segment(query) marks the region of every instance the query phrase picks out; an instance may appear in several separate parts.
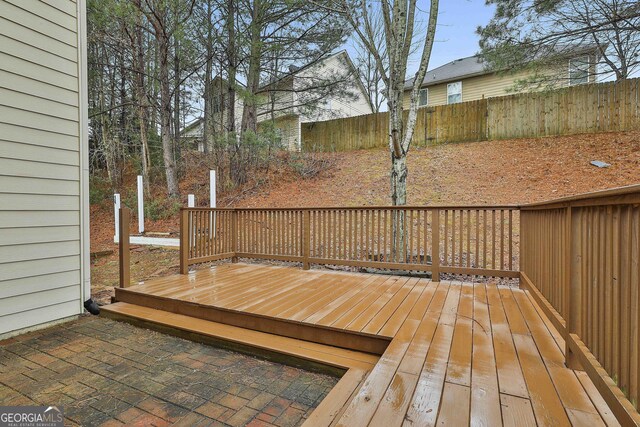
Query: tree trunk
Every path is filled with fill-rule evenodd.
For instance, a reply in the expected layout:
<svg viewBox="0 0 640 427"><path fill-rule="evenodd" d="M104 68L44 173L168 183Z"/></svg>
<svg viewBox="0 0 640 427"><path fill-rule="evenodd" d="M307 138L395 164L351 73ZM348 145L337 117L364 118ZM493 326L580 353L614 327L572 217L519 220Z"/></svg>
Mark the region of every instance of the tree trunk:
<svg viewBox="0 0 640 427"><path fill-rule="evenodd" d="M138 114L141 149L142 170L143 174L144 189L148 196L150 192L149 172L150 162L148 141L147 104L147 100L145 88L145 73L144 42L142 23L142 15L139 11L136 22L134 71L136 76L135 80L137 104L137 114ZM136 0L136 6L140 9L140 0Z"/></svg>
<svg viewBox="0 0 640 427"><path fill-rule="evenodd" d="M210 150L210 146L211 132L210 134L211 120L211 82L212 60L210 56L210 49L208 47L207 52L208 58L205 65L204 86L204 103L203 120L202 124L203 128L202 143L204 153L208 153Z"/></svg>
<svg viewBox="0 0 640 427"><path fill-rule="evenodd" d="M262 42L260 38L261 30L260 16L261 0L253 0L252 19L250 26L250 47L249 62L247 74L247 89L248 95L244 105L241 126L241 140L247 132L257 133L257 94L259 87L259 83L261 67L262 46Z"/></svg>
<svg viewBox="0 0 640 427"><path fill-rule="evenodd" d="M407 176L408 172L406 155L398 158L394 153L391 154L392 164L390 179L393 206L401 206L406 205L407 183ZM407 257L406 246L406 218L404 210L395 210L393 216L393 227L392 231L393 237L391 250L392 262L405 262Z"/></svg>
<svg viewBox="0 0 640 427"><path fill-rule="evenodd" d="M176 142L179 141L181 124L180 122L181 98L181 88L180 83L181 73L180 64L179 49L178 40L174 39L175 46L174 57L174 78L175 82L174 89L174 99L173 116L174 126L173 124L174 132L174 138Z"/></svg>
<svg viewBox="0 0 640 427"><path fill-rule="evenodd" d="M227 10L226 29L228 38L227 49L227 91L226 102L224 106L226 108L226 131L231 134L235 133L235 103L236 93L235 88L237 68L237 56L235 40L235 0L227 0Z"/></svg>
<svg viewBox="0 0 640 427"><path fill-rule="evenodd" d="M169 45L167 37L160 32L156 31L160 61L159 67L160 91L160 108L161 136L163 151L163 157L167 186L167 192L170 197L178 197L179 190L176 172L174 153L174 149L171 130L171 90L169 76L169 65L168 61L169 51Z"/></svg>

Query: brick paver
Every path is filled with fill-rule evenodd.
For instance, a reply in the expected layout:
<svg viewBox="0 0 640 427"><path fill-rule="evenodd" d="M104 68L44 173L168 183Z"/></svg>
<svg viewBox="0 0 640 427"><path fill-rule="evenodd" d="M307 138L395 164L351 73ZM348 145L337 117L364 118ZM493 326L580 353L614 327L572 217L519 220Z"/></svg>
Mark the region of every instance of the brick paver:
<svg viewBox="0 0 640 427"><path fill-rule="evenodd" d="M56 405L64 407L68 424L92 426L149 425L160 426L169 425L292 426L301 424L336 383L338 378L309 372L230 351L201 344L98 317L84 316L75 321L0 341L0 402L5 405Z"/></svg>

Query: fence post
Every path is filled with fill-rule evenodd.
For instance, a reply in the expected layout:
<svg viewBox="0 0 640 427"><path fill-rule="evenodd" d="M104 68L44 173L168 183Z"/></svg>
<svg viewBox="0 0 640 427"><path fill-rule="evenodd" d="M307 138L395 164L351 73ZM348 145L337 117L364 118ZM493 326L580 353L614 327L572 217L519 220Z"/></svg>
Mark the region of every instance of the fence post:
<svg viewBox="0 0 640 427"><path fill-rule="evenodd" d="M187 274L189 265L188 263L189 253L189 242L190 238L189 223L189 210L187 209L181 208L180 215L180 274Z"/></svg>
<svg viewBox="0 0 640 427"><path fill-rule="evenodd" d="M237 245L239 236L238 235L238 217L237 210L234 209L231 213L232 223L232 247L231 249L233 253L232 260L233 264L238 262L237 251Z"/></svg>
<svg viewBox="0 0 640 427"><path fill-rule="evenodd" d="M306 270L310 269L310 264L309 260L310 256L310 212L307 208L303 212L303 233L302 237L303 263L303 269Z"/></svg>
<svg viewBox="0 0 640 427"><path fill-rule="evenodd" d="M440 282L440 249L439 226L439 221L440 213L439 209L433 209L432 212L432 282Z"/></svg>
<svg viewBox="0 0 640 427"><path fill-rule="evenodd" d="M118 212L119 232L119 284L120 288L124 288L130 286L130 252L129 235L130 213L129 208L120 208Z"/></svg>
<svg viewBox="0 0 640 427"><path fill-rule="evenodd" d="M139 175L137 177L137 201L138 223L138 230L140 234L144 234L144 195L143 176Z"/></svg>

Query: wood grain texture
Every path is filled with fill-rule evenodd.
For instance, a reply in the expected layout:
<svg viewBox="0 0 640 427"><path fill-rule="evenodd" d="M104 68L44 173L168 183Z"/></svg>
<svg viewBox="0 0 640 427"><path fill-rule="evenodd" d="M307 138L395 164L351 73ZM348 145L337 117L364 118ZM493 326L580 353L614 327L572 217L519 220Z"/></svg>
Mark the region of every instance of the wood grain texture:
<svg viewBox="0 0 640 427"><path fill-rule="evenodd" d="M416 278L236 263L229 263L183 275L160 278L117 291L117 298L124 301L104 309L117 314L140 318L193 333L210 334L222 339L348 369L345 376L306 422L305 426L492 425L566 425L584 423L614 425L612 410L588 377L580 376L563 365L563 340L532 297L520 289L486 283L437 282ZM384 343L377 356L362 351L368 338ZM207 313L219 313L211 318Z"/></svg>

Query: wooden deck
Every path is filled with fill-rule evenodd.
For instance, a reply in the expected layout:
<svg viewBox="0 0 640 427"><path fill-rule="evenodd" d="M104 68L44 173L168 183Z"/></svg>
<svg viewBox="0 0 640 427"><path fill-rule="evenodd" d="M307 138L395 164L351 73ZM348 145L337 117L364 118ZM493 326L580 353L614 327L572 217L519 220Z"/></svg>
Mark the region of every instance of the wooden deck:
<svg viewBox="0 0 640 427"><path fill-rule="evenodd" d="M438 283L416 278L255 265L238 263L149 281L133 287L115 290L118 303L103 308L107 315L131 318L241 343L343 368L347 372L308 420L307 425L373 426L426 425L618 425L609 408L585 373L566 368L564 364L564 341L526 291L502 286L443 281Z"/></svg>

